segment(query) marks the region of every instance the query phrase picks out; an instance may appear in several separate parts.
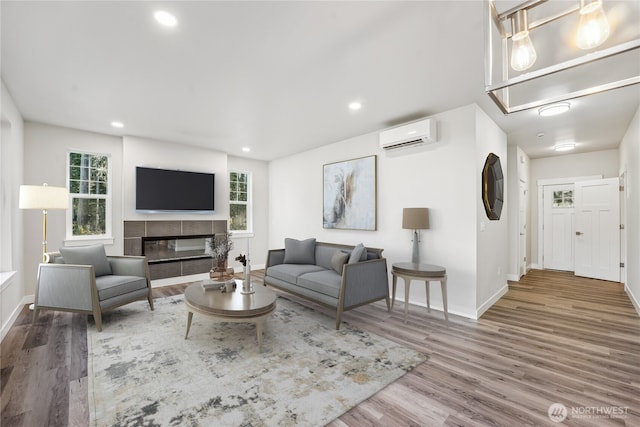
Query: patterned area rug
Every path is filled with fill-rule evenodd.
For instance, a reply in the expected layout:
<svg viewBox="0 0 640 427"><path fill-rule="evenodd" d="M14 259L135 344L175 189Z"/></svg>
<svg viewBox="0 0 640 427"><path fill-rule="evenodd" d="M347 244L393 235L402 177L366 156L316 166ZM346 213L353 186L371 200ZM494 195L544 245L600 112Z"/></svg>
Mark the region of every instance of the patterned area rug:
<svg viewBox="0 0 640 427"><path fill-rule="evenodd" d="M195 312L188 340L184 338L187 317L182 295L154 300L156 311L150 311L146 302L133 303L112 312L104 318L103 333L90 324L88 332L88 371L91 426L320 426L328 423L426 360L428 356L344 323L336 332L334 319L282 297L278 298L276 311L265 321L263 351L259 353L254 323L223 323Z"/></svg>

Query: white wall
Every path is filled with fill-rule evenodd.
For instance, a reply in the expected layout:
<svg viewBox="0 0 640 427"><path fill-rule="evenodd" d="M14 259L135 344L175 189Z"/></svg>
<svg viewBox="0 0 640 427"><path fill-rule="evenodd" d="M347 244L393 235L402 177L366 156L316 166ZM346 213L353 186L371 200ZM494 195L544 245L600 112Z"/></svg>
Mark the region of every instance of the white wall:
<svg viewBox="0 0 640 427"><path fill-rule="evenodd" d="M123 136L123 201L123 220L227 220L229 215L228 203L229 199L228 192L227 155L224 153L187 145L128 136ZM135 176L136 166L203 172L215 174L215 212L211 214L179 213L140 213L135 211Z"/></svg>
<svg viewBox="0 0 640 427"><path fill-rule="evenodd" d="M484 301L477 301L476 290L479 286L483 297L497 286L501 280L483 277L478 284L478 247L491 246L496 258L479 260L488 263L492 270L496 263L504 262L503 275L506 270L506 242L496 245L491 236L496 231L502 239L502 228L506 226L506 217L498 227L488 226L482 242L478 244L478 209L482 208L480 175L487 152L493 148L506 159L506 139L498 128L488 123L488 118L473 105L430 116L438 122L439 143L428 146L394 152L385 152L379 148L378 132L374 132L273 161L269 168L269 247L274 248L284 247L284 238L291 237L300 239L314 237L321 241L349 244L363 242L366 246L383 248L390 272L392 263L409 260L411 255L411 230L402 230L402 208L407 207L428 207L430 214L430 229L421 232L421 262L442 265L448 270L448 311L473 318ZM322 222L323 185L323 165L370 155L377 155L377 231L364 231L323 229ZM426 306L425 290L416 282L411 287L410 301ZM438 286L432 286L432 306L441 308L441 296ZM478 129L489 133L478 142L477 122L481 122ZM403 291L399 288L397 298L403 299Z"/></svg>
<svg viewBox="0 0 640 427"><path fill-rule="evenodd" d="M626 172L627 176L626 183L626 196L627 216L625 225L627 232L627 280L625 288L636 309L640 315L640 107L634 117L619 147L619 155L620 173Z"/></svg>
<svg viewBox="0 0 640 427"><path fill-rule="evenodd" d="M530 202L531 219L529 228L532 237L530 246L531 252L531 264L541 268L541 263L538 259L538 212L537 203L539 197L538 193L537 180L544 179L601 175L605 178L618 177L619 154L618 149L608 150L535 159L531 160Z"/></svg>
<svg viewBox="0 0 640 427"><path fill-rule="evenodd" d="M476 145L475 174L477 187L476 191L477 233L477 280L476 307L477 315L481 315L507 291L506 278L508 267L508 251L509 211L510 201L508 197L509 193L508 161L506 139L506 134L480 109L476 107ZM504 179L504 202L500 220L488 220L482 198L482 172L486 158L489 153L493 153L500 158Z"/></svg>
<svg viewBox="0 0 640 427"><path fill-rule="evenodd" d="M117 137L39 123L25 122L25 184L38 185L45 183L54 186L67 187L66 178L67 157L69 151L74 150L108 154L111 158L112 180L112 207L113 243L105 243L105 249L109 255L121 255L123 250L121 189L122 185L122 149L121 138ZM29 210L24 212L25 243L25 270L27 274L25 290L27 294L34 294L37 270L42 258L42 211ZM47 251L55 251L62 246L74 243L65 241L66 235L66 211L53 210L47 214Z"/></svg>
<svg viewBox="0 0 640 427"><path fill-rule="evenodd" d="M252 193L253 219L253 231L252 236L248 238L250 246L250 259L252 268L259 269L264 267L266 263L266 258L269 247L268 240L269 218L269 166L268 162L237 157L228 156L228 166L229 170L248 172L252 174L252 183L253 189ZM230 253L229 264L238 270L241 265L233 261L239 253L246 254L247 250L247 238L242 237L240 233L233 233L238 237L234 239L234 250Z"/></svg>
<svg viewBox="0 0 640 427"><path fill-rule="evenodd" d="M18 207L19 187L23 183L24 133L24 126L23 119L4 83L0 81L1 85L0 102L0 120L2 128L0 140L0 214L2 230L0 240L0 283L0 341L5 335L25 302L23 244L25 237L22 232L23 228L23 212ZM35 276L35 271L31 270L27 273Z"/></svg>

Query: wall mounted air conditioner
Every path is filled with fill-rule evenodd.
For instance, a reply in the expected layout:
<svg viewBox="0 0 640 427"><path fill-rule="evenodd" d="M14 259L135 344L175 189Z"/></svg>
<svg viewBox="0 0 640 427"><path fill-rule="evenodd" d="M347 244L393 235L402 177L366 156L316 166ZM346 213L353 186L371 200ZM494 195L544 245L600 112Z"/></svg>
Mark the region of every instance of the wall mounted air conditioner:
<svg viewBox="0 0 640 427"><path fill-rule="evenodd" d="M427 144L437 142L437 133L436 121L431 119L426 119L380 132L379 137L380 147L386 150L391 150Z"/></svg>

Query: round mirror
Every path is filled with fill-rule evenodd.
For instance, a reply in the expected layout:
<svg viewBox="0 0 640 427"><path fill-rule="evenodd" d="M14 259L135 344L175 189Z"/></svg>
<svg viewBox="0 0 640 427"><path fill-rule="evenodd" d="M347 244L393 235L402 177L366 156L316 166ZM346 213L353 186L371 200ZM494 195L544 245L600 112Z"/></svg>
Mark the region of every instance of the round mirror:
<svg viewBox="0 0 640 427"><path fill-rule="evenodd" d="M504 179L499 157L493 153L489 153L485 162L482 174L482 196L486 214L490 220L499 220L504 200Z"/></svg>

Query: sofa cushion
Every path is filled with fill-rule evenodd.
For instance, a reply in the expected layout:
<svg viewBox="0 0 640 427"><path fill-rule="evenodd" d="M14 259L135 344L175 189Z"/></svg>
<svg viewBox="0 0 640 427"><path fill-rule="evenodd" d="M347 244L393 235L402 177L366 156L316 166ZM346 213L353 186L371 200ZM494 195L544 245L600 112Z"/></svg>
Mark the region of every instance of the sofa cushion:
<svg viewBox="0 0 640 427"><path fill-rule="evenodd" d="M96 278L96 287L98 291L98 299L101 301L138 290L146 288L147 284L146 278L137 276L104 275Z"/></svg>
<svg viewBox="0 0 640 427"><path fill-rule="evenodd" d="M299 277L297 281L298 286L318 292L335 298L339 298L340 289L342 277L333 270L323 270L321 271L307 273Z"/></svg>
<svg viewBox="0 0 640 427"><path fill-rule="evenodd" d="M302 241L290 238L285 238L285 247L284 264L315 264L315 253L316 239L314 238L307 239Z"/></svg>
<svg viewBox="0 0 640 427"><path fill-rule="evenodd" d="M348 262L350 264L355 263L366 260L367 258L367 253L366 249L362 243L359 243L359 244L355 246L350 255Z"/></svg>
<svg viewBox="0 0 640 427"><path fill-rule="evenodd" d="M266 275L294 284L296 283L299 276L307 273L325 270L323 267L307 264L279 264L274 266L269 267L266 272Z"/></svg>
<svg viewBox="0 0 640 427"><path fill-rule="evenodd" d="M350 254L342 251L336 251L333 256L331 260L331 266L338 274L342 275L343 267L347 262Z"/></svg>
<svg viewBox="0 0 640 427"><path fill-rule="evenodd" d="M66 264L89 265L93 265L95 276L98 277L112 274L111 267L107 258L103 244L95 244L95 245L72 247L61 247L59 250Z"/></svg>
<svg viewBox="0 0 640 427"><path fill-rule="evenodd" d="M341 251L334 247L321 244L316 244L315 253L315 264L323 267L326 269L332 269L332 258L335 253Z"/></svg>

